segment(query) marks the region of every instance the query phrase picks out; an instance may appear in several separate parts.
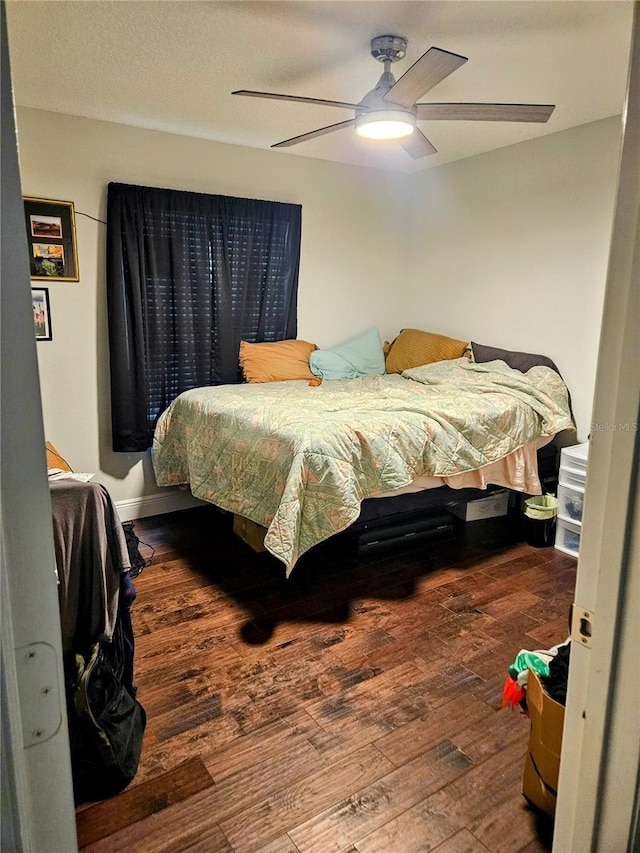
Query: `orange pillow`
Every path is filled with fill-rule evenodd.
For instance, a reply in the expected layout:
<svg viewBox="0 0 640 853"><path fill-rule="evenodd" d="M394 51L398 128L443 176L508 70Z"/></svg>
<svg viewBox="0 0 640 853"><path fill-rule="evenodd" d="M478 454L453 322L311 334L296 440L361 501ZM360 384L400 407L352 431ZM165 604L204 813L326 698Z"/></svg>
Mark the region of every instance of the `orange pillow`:
<svg viewBox="0 0 640 853"><path fill-rule="evenodd" d="M239 361L245 380L249 383L269 382L304 379L308 380L315 378L309 367L309 354L317 349L317 345L301 340L286 340L281 342L252 343L240 341Z"/></svg>
<svg viewBox="0 0 640 853"><path fill-rule="evenodd" d="M434 362L462 357L470 342L450 338L442 335L413 329L403 329L391 345L386 361L386 373L401 373L405 370Z"/></svg>
<svg viewBox="0 0 640 853"><path fill-rule="evenodd" d="M45 441L46 449L46 454L47 468L52 469L57 468L64 471L72 472L71 468L67 462L58 452L54 445L50 441Z"/></svg>

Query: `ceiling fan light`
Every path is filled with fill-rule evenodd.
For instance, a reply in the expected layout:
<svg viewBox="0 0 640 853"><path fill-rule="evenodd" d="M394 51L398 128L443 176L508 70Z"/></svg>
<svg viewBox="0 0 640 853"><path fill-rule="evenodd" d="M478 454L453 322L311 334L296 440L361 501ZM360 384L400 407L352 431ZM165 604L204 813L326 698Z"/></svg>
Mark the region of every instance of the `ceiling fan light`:
<svg viewBox="0 0 640 853"><path fill-rule="evenodd" d="M362 138L378 140L395 140L408 137L414 130L416 121L415 117L412 113L400 110L381 110L368 112L356 117L356 131Z"/></svg>

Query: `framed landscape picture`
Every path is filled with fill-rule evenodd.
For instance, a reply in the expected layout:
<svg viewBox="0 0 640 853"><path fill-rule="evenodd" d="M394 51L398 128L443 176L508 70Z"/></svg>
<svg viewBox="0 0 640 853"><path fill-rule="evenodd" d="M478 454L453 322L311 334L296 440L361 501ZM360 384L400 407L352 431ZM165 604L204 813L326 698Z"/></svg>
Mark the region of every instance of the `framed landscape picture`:
<svg viewBox="0 0 640 853"><path fill-rule="evenodd" d="M36 340L52 340L51 311L50 313L49 293L47 288L32 289L32 300L34 321Z"/></svg>
<svg viewBox="0 0 640 853"><path fill-rule="evenodd" d="M70 202L28 197L24 197L25 220L29 250L31 279L45 281L79 281L77 254L74 204Z"/></svg>

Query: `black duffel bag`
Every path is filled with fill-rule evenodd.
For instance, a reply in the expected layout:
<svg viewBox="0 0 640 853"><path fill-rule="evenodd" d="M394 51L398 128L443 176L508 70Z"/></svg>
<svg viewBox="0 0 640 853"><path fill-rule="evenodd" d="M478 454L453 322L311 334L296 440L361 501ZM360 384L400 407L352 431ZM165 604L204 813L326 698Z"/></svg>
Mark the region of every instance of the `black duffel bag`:
<svg viewBox="0 0 640 853"><path fill-rule="evenodd" d="M122 791L132 780L137 772L146 720L144 708L125 685L118 673L119 666L113 659L115 650L113 644L97 642L84 652L75 652L74 669L68 682L69 695L68 710L74 793L76 803L103 798Z"/></svg>

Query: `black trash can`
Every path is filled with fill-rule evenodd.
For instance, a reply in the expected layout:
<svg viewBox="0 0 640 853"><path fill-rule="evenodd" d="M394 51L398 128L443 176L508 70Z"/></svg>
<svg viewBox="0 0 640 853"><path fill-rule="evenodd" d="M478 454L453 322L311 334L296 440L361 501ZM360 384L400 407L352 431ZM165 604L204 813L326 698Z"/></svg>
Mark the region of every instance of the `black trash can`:
<svg viewBox="0 0 640 853"><path fill-rule="evenodd" d="M558 501L554 496L550 495L533 496L525 501L524 522L525 539L528 544L534 547L549 547L554 545Z"/></svg>

